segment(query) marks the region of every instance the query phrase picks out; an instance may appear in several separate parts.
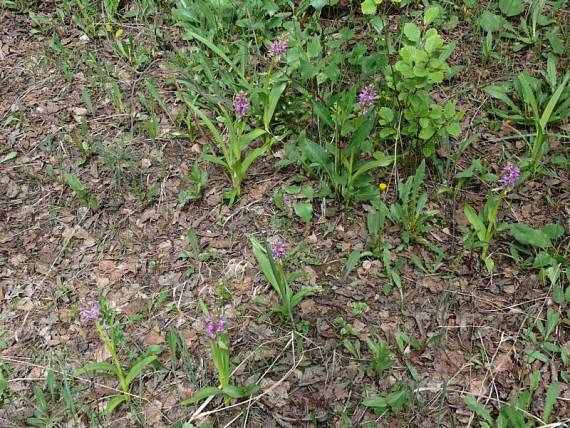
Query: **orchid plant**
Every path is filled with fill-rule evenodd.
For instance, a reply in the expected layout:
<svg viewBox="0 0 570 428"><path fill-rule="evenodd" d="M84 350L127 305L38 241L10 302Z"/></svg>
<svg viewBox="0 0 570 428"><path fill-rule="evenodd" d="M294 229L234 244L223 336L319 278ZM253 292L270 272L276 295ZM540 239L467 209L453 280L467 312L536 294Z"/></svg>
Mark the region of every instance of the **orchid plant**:
<svg viewBox="0 0 570 428"><path fill-rule="evenodd" d="M124 369L118 357L117 346L119 341L120 331L119 327L112 314L103 303L103 308L95 301L84 302L80 307L79 314L82 322L86 324L93 324L100 338L111 357L112 363L104 361L89 363L74 372L74 376L80 376L87 373L100 372L117 377L120 389L120 393L111 399L107 405L106 410L108 414L112 413L114 409L123 403L130 404L132 396L130 392L130 388L133 382L148 365L158 365L157 355L148 352L132 364L129 370Z"/></svg>
<svg viewBox="0 0 570 428"><path fill-rule="evenodd" d="M323 141L319 144L308 137L304 130L298 136L298 152L294 160L300 163L313 175L317 176L321 174L326 177L336 197L347 206L356 201L367 201L378 197L378 192L373 171L395 163L395 157L376 149L373 136L376 98L378 93L372 83L359 89L355 85L349 90L329 95L323 101L312 99L313 108L321 124Z"/></svg>
<svg viewBox="0 0 570 428"><path fill-rule="evenodd" d="M290 284L295 280L300 278L301 274L295 273L286 273L284 260L287 254L284 242L281 240L276 240L271 246L266 240L264 246L253 237L249 237L252 244L254 254L259 266L267 280L271 285L279 298L280 304L274 306L272 310L280 314L294 324L293 310L307 295L322 290L322 288L317 286L303 286L296 293Z"/></svg>
<svg viewBox="0 0 570 428"><path fill-rule="evenodd" d="M499 184L499 195L494 197L493 192L489 194L483 210L478 213L467 203L464 207L464 212L474 231L478 240L477 246L482 248L481 258L490 274L494 270L494 262L489 253L490 244L496 232L506 230L506 225L497 223L497 216L503 200L509 191L513 189L519 179L520 171L519 167L508 162L502 169L502 177Z"/></svg>
<svg viewBox="0 0 570 428"><path fill-rule="evenodd" d="M224 316L221 314L216 316L209 313L205 305L200 300L200 303L205 314L205 332L208 339L212 361L215 368L219 386L216 387L212 386L204 387L194 394L190 399L182 401L181 405L190 405L205 399L214 397L218 395L223 395L225 406L229 405L232 398L241 398L255 393L259 388L255 383L244 387L238 387L230 384L232 372L230 356L230 344Z"/></svg>
<svg viewBox="0 0 570 428"><path fill-rule="evenodd" d="M256 159L266 153L269 147L266 143L249 151L248 150L255 141L267 132L261 128L250 129L245 119L250 106L249 96L244 91L239 91L234 97L233 103L234 111L234 117L222 106L218 106L222 114L223 131L219 130L209 117L189 99L185 99L187 104L209 129L218 149L221 151L221 155L216 154L207 147L202 157L207 161L224 166L232 182L232 190L224 193L224 197L232 204L241 194L241 186L249 168Z"/></svg>

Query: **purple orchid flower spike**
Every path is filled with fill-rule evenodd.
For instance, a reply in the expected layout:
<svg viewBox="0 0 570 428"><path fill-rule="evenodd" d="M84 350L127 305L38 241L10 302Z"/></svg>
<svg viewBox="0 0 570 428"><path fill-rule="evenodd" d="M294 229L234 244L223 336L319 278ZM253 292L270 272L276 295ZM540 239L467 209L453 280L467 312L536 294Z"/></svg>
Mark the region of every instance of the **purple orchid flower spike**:
<svg viewBox="0 0 570 428"><path fill-rule="evenodd" d="M288 49L288 43L286 39L282 38L275 41L271 44L270 51L271 55L275 57L278 61L280 61L286 53Z"/></svg>
<svg viewBox="0 0 570 428"><path fill-rule="evenodd" d="M285 244L282 240L278 240L273 243L271 247L272 255L275 260L278 260L286 256L286 249Z"/></svg>
<svg viewBox="0 0 570 428"><path fill-rule="evenodd" d="M504 189L508 187L513 187L519 179L520 173L520 169L518 166L508 163L502 168L502 174L503 174L499 183L501 189Z"/></svg>
<svg viewBox="0 0 570 428"><path fill-rule="evenodd" d="M358 101L359 106L366 112L371 109L374 105L375 99L377 95L376 88L371 84L362 88L359 94Z"/></svg>
<svg viewBox="0 0 570 428"><path fill-rule="evenodd" d="M250 107L250 101L248 95L243 91L239 91L234 97L234 108L237 119L242 119L245 115L247 111Z"/></svg>
<svg viewBox="0 0 570 428"><path fill-rule="evenodd" d="M206 325L205 329L206 333L211 339L215 339L217 335L225 332L225 321L223 316L219 316L218 318L212 318L209 314L206 318Z"/></svg>
<svg viewBox="0 0 570 428"><path fill-rule="evenodd" d="M86 323L94 321L100 321L100 308L96 301L86 302L82 303L79 310L79 314L82 321Z"/></svg>

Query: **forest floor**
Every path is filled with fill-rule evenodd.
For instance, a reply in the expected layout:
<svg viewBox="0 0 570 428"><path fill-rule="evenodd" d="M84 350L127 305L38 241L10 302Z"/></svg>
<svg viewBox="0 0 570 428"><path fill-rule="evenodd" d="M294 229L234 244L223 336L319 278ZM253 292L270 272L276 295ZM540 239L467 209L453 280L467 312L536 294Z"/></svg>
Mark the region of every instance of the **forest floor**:
<svg viewBox="0 0 570 428"><path fill-rule="evenodd" d="M24 11L0 8L0 426L190 426L191 415L203 414L191 424L268 427L333 426L429 427L481 426L481 418L464 401L470 395L496 419L501 407L530 391L528 407L520 411L530 426L545 425L545 407L553 407L547 420L560 423L570 420L570 391L567 356L570 351L569 302L552 295L555 288L567 288L568 233L544 250L565 261L558 265L559 276L550 281L544 269L532 268L536 248L520 244L505 232L497 234L491 245L495 265L491 274L480 260L480 249L466 251L463 238L469 227L463 204L482 210L491 186L483 180L468 180L459 188L457 175L478 160L484 167L473 174L500 174L506 153L523 157L527 145L516 128L488 113L492 100L482 87L501 80L510 80L526 66L535 72L547 63L532 49L515 54L508 60L481 64L479 43L462 24L441 34L458 44L448 63L466 66L443 92L457 100L457 109L466 111L455 147L466 147L459 155L439 151L443 170L428 169L422 188L437 215L420 242L403 243L401 225L387 224L383 239L395 250L391 265L401 284L395 284L382 257L362 257L355 268L344 274L350 253L366 250L368 205L344 208L332 201L314 200L312 220L304 222L291 209L300 196L286 190L311 181L294 165L275 167L285 154L278 145L262 160L255 161L245 179L241 197L231 206L222 198L230 183L221 167L199 161L209 178L199 199L181 206L180 195L208 137L206 128L196 136L169 120L183 107L175 95L177 74L167 54L185 43L177 30L154 17L155 26L171 36L169 43L152 45L153 35L144 24L128 20L114 25L142 41L152 59L137 69L117 55L114 36L89 37L75 24L58 22L57 2L43 2ZM498 216L502 222L525 224L535 229L559 223L568 232L569 201L568 122L554 126L548 157L566 160L548 165L546 174L531 176L509 193ZM73 375L87 363L110 361L110 355L92 325L82 323L77 314L81 302L91 299L103 300L119 326L118 352L124 367L150 352L160 362L141 372L131 387L132 402L106 414L105 407L119 387L116 379L97 374ZM257 265L248 236L285 241L288 268L305 274L302 284L319 286L323 289L304 298L296 309L294 330L268 308L277 298ZM234 385L258 384L260 389L250 398L235 399L228 409L218 396L201 409L199 404L180 405L202 387L216 384L200 301L210 308L222 308L230 341ZM170 115L158 108L155 139L142 130L140 117L145 113L138 93L149 95L149 79ZM391 367L376 374L367 340L381 340L389 347ZM388 184L383 196L387 202L398 200L396 184L404 173L395 168L381 179ZM388 406L363 405L363 399L373 396L395 398ZM87 190L85 196L72 189L63 172L77 178ZM556 382L560 390L547 406L547 389ZM548 336L536 326L555 324ZM96 198L97 206L86 206L88 198ZM276 204L275 193L283 196L283 205Z"/></svg>

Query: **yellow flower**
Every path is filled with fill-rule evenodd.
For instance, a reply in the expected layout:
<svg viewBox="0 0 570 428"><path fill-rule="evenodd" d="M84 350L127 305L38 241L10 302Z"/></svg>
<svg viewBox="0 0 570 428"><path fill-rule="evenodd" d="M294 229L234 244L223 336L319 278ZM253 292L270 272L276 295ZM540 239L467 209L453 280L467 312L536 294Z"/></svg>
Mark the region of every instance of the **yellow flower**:
<svg viewBox="0 0 570 428"><path fill-rule="evenodd" d="M382 182L378 185L378 186L381 191L385 191L387 188L388 187L386 183Z"/></svg>

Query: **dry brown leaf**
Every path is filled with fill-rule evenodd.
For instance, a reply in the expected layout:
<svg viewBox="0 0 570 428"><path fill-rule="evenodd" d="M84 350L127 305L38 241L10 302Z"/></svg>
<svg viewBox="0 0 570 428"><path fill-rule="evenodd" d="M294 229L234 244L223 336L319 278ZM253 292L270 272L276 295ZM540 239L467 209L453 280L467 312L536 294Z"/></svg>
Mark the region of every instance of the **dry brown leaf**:
<svg viewBox="0 0 570 428"><path fill-rule="evenodd" d="M313 366L305 369L300 375L300 377L298 373L299 381L299 386L305 386L315 384L320 382L324 382L326 378L326 372L324 367L317 366Z"/></svg>
<svg viewBox="0 0 570 428"><path fill-rule="evenodd" d="M218 239L214 239L210 241L209 242L209 243L212 248L219 249L226 249L231 248L231 241L228 239L220 238Z"/></svg>
<svg viewBox="0 0 570 428"><path fill-rule="evenodd" d="M162 411L163 405L160 400L154 400L149 402L145 402L143 410L145 425L150 427L157 428L163 428L167 426L163 423L162 418Z"/></svg>
<svg viewBox="0 0 570 428"><path fill-rule="evenodd" d="M513 364L510 351L507 352L499 353L492 362L496 372L501 372L506 371L511 372L513 368Z"/></svg>
<svg viewBox="0 0 570 428"><path fill-rule="evenodd" d="M277 384L277 382L267 378L264 378L260 383L261 390L267 392L264 396L264 400L267 400L272 407L281 408L287 405L289 397L288 395L288 391L290 387L290 383L286 381Z"/></svg>
<svg viewBox="0 0 570 428"><path fill-rule="evenodd" d="M107 348L104 344L101 344L96 350L94 354L94 358L96 362L103 362L111 358L111 355Z"/></svg>
<svg viewBox="0 0 570 428"><path fill-rule="evenodd" d="M420 279L418 282L422 287L429 289L432 293L437 294L439 294L443 289L443 285L441 280L433 277L428 276Z"/></svg>
<svg viewBox="0 0 570 428"><path fill-rule="evenodd" d="M83 118L83 117L87 115L88 111L86 108L82 107L74 107L70 110L72 111L72 115L74 119L77 123L81 123Z"/></svg>
<svg viewBox="0 0 570 428"><path fill-rule="evenodd" d="M162 335L153 330L152 330L144 337L143 342L143 344L147 346L152 345L158 345L164 343L164 339Z"/></svg>
<svg viewBox="0 0 570 428"><path fill-rule="evenodd" d="M315 312L315 304L314 300L310 299L304 299L299 305L300 310L303 317L305 317Z"/></svg>
<svg viewBox="0 0 570 428"><path fill-rule="evenodd" d="M464 353L458 350L453 351L445 350L441 350L436 357L434 361L434 372L431 379L438 380L451 380L455 376L465 360ZM455 381L459 380L456 376Z"/></svg>

